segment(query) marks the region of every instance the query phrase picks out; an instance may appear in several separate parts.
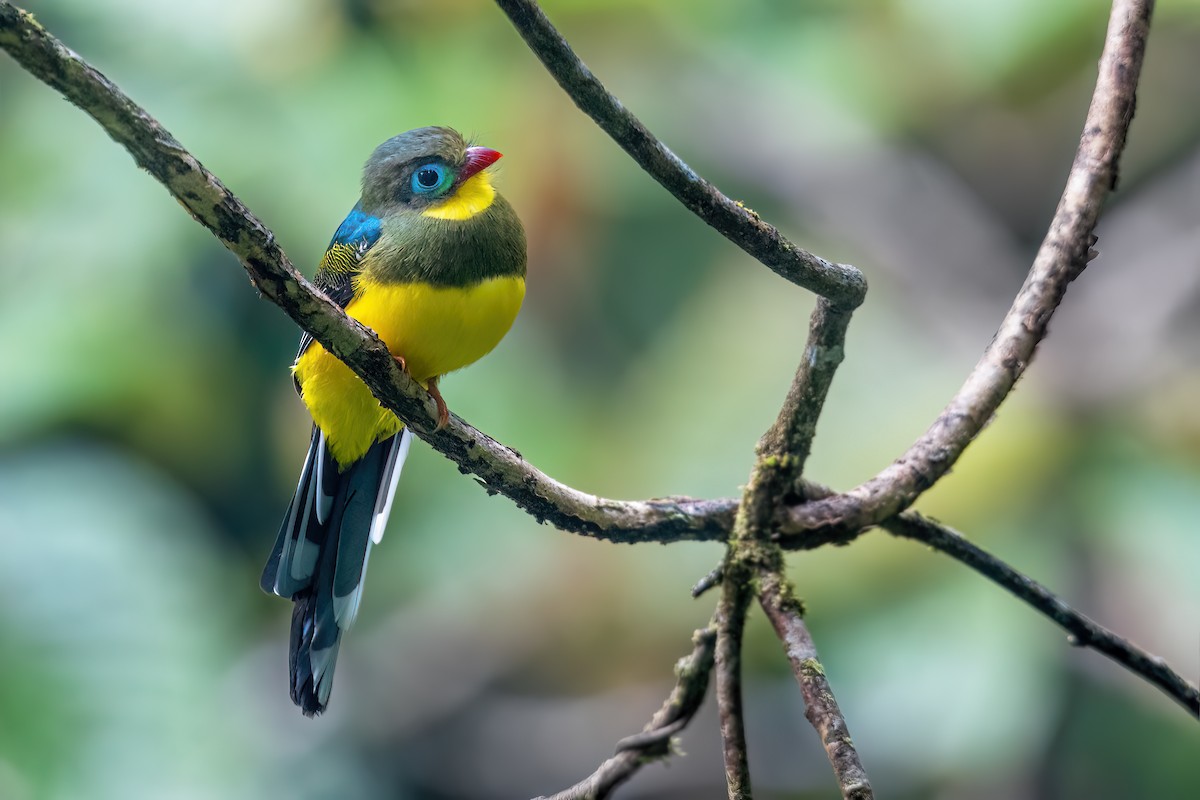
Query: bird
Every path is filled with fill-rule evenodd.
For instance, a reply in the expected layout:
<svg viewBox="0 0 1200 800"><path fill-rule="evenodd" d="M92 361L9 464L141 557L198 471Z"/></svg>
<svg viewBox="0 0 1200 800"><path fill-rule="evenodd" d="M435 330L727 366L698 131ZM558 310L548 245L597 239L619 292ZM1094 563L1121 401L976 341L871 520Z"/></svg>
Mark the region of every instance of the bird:
<svg viewBox="0 0 1200 800"><path fill-rule="evenodd" d="M450 414L437 384L442 376L471 364L491 351L512 327L524 299L527 256L524 228L512 207L493 187L488 169L502 156L498 151L468 143L460 133L448 127L422 127L394 136L375 148L363 168L361 197L331 237L314 282L333 301L379 336L402 369L426 388L437 406L437 429L447 425ZM370 551L383 536L412 434L391 411L383 407L354 373L305 332L292 368L294 387L313 419L310 441L298 483L261 578L261 589L294 602L290 636L289 673L291 699L307 717L316 716L327 709L341 640L357 618Z"/></svg>

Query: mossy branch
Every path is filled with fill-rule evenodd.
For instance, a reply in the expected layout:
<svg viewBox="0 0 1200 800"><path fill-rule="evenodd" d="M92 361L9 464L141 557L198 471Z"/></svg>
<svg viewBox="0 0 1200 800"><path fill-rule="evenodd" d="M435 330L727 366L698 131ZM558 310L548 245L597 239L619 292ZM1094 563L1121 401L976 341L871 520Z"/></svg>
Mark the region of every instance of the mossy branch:
<svg viewBox="0 0 1200 800"><path fill-rule="evenodd" d="M768 612L778 605L779 586L787 586L782 549L771 540L779 514L790 503L804 500L808 496L801 476L815 436L816 425L844 351L851 310L838 308L821 298L812 312L807 341L793 380L774 424L760 440L757 450L757 460L739 507L722 570L722 595L717 617L726 621L726 627L720 627L717 652L718 686L729 800L750 798L750 780L740 720L740 694L737 690L737 654L723 657L731 666L731 676L722 681L723 641L740 643L742 622L754 593ZM869 781L854 749L827 747L826 751L844 796L867 800L872 796ZM807 691L813 683L800 681L810 719L825 742L827 730L847 731L848 727L826 681L820 699ZM806 638L809 659L816 659L816 650L799 613L795 614L787 634ZM782 629L777 629L785 646L790 642ZM729 720L735 707L739 713L735 724ZM726 696L721 693L722 684L730 686ZM819 700L821 713L813 714Z"/></svg>
<svg viewBox="0 0 1200 800"><path fill-rule="evenodd" d="M817 731L836 776L842 796L847 800L871 800L874 794L852 739L845 719L838 705L811 636L804 622L804 609L784 577L777 572L765 570L760 574L759 599L760 603L782 643L805 702L805 716Z"/></svg>

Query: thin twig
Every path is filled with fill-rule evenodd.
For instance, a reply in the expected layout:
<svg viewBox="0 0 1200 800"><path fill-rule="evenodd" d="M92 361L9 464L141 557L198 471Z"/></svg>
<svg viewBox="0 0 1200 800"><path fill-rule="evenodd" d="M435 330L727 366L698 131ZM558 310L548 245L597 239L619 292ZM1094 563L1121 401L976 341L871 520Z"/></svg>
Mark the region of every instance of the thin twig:
<svg viewBox="0 0 1200 800"><path fill-rule="evenodd" d="M1135 675L1158 687L1194 715L1200 714L1200 691L1169 666L1162 658L1144 651L1080 613L1050 591L997 557L987 552L950 527L911 510L883 521L879 526L894 535L923 542L968 566L1051 620L1075 637L1073 643L1102 653ZM831 543L845 544L866 532L862 530L843 536L835 536L828 530L810 538L780 537L784 549L811 549ZM834 495L832 488L804 479L802 492L814 501Z"/></svg>
<svg viewBox="0 0 1200 800"><path fill-rule="evenodd" d="M1200 689L1188 683L1161 658L1145 651L1074 610L1048 589L971 542L955 530L915 513L909 513L887 521L881 526L894 535L922 542L965 564L1043 614L1069 633L1071 644L1096 650L1153 684L1189 711L1193 716L1200 717Z"/></svg>
<svg viewBox="0 0 1200 800"><path fill-rule="evenodd" d="M727 564L722 585L722 597L716 613L717 631L716 654L717 702L728 796L729 800L751 800L752 792L744 725L743 696L741 682L741 653L746 615L752 595L752 586L749 579L739 580L736 576L741 570L734 571Z"/></svg>
<svg viewBox="0 0 1200 800"><path fill-rule="evenodd" d="M693 598L698 598L711 589L718 585L722 581L724 573L723 565L719 564L712 570L698 581L693 587L691 591Z"/></svg>
<svg viewBox="0 0 1200 800"><path fill-rule="evenodd" d="M923 542L966 565L1048 618L1072 635L1074 644L1096 650L1137 676L1158 687L1195 716L1200 714L1200 689L1190 683L1161 658L1141 649L1077 611L1052 592L999 558L987 552L950 527L915 512L909 511L883 521L879 526L894 535ZM812 549L832 543L844 544L866 533L866 529L836 536L831 530L822 531L811 537L778 537L784 549ZM804 479L802 493L816 501L835 494L830 487Z"/></svg>
<svg viewBox="0 0 1200 800"><path fill-rule="evenodd" d="M803 620L804 611L789 585L779 573L766 570L760 572L759 601L782 643L805 701L805 716L818 732L836 776L843 797L849 800L871 800L873 792L850 735L848 727L831 689L810 634Z"/></svg>
<svg viewBox="0 0 1200 800"><path fill-rule="evenodd" d="M703 702L714 663L714 650L717 637L716 627L712 626L696 631L693 636L694 649L690 655L680 660L676 666L676 685L664 704L653 716L642 732L618 741L615 755L604 762L596 771L575 785L543 800L603 800L647 763L665 758L672 753L672 737L689 723Z"/></svg>
<svg viewBox="0 0 1200 800"><path fill-rule="evenodd" d="M589 116L649 174L698 217L782 277L829 299L840 307L851 309L861 304L866 294L866 280L855 267L827 261L796 246L751 210L721 193L716 187L698 175L651 132L605 88L560 35L534 0L496 0L531 50L580 109Z"/></svg>
<svg viewBox="0 0 1200 800"><path fill-rule="evenodd" d="M875 524L905 509L951 468L966 447L983 428L1025 371L1039 342L1046 336L1049 322L1068 286L1085 269L1095 240L1093 232L1104 201L1115 186L1119 159L1133 115L1137 88L1154 0L1115 0L1093 97L1075 160L1056 212L1026 280L989 347L964 384L928 430L903 455L876 476L844 494L794 507L782 527L800 538L815 529L833 529L845 532Z"/></svg>
<svg viewBox="0 0 1200 800"><path fill-rule="evenodd" d="M434 434L434 407L424 390L399 369L385 347L373 333L349 317L297 272L268 229L251 211L149 114L119 90L117 86L47 32L31 15L0 0L0 46L29 72L58 91L93 118L240 260L257 289L354 370L383 404L409 423L415 432L466 472L473 473L488 492L503 494L538 520L568 531L619 542L637 542L724 539L732 524L736 501L671 498L629 502L612 500L581 492L556 481L523 460L520 454L488 437L454 415L448 428Z"/></svg>

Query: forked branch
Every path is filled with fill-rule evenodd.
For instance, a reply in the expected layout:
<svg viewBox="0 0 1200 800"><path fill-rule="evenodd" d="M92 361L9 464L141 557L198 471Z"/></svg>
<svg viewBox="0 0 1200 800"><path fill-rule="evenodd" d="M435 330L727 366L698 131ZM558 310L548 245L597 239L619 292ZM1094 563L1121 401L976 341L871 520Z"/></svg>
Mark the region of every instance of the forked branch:
<svg viewBox="0 0 1200 800"><path fill-rule="evenodd" d="M844 344L852 309L841 309L821 298L812 314L804 353L775 422L758 444L757 459L739 507L721 573L722 596L718 609L719 632L717 656L719 707L728 795L731 800L749 800L751 787L742 716L739 668L742 630L749 601L755 589L768 612L779 605L779 586L785 585L783 553L770 539L775 519L785 504L804 495L801 473L811 449L817 423L834 376L844 356ZM870 787L854 749L825 748L843 792L860 800L870 797ZM823 684L822 715L808 717L825 739L825 731L817 723L837 719L843 732L847 728L827 683ZM852 783L846 783L845 764L852 761L857 769ZM807 635L797 607L791 634L797 629ZM808 659L816 660L816 650L808 636ZM811 711L817 700L804 695ZM789 656L793 649L781 631Z"/></svg>
<svg viewBox="0 0 1200 800"><path fill-rule="evenodd" d="M1048 589L948 526L911 510L884 521L879 527L896 536L922 542L958 561L1007 591L1059 626L1072 636L1072 643L1102 653L1127 670L1159 688L1196 718L1200 718L1200 689L1190 683L1162 659L1140 648L1085 616ZM826 545L834 541L845 543L867 532L863 529L847 536L834 536L828 531L809 537L788 537L784 545L790 549L809 549ZM803 495L816 500L832 496L835 492L827 486L806 480L802 482Z"/></svg>

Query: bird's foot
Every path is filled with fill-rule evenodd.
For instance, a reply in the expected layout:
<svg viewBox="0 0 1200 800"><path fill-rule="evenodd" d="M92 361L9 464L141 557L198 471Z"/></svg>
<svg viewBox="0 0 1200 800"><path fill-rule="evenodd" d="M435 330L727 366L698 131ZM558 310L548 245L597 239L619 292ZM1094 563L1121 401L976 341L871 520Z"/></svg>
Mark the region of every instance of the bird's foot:
<svg viewBox="0 0 1200 800"><path fill-rule="evenodd" d="M429 380L427 390L435 402L437 409L437 423L435 427L435 432L443 429L449 423L449 411L444 399L442 396L438 387L438 378L434 377Z"/></svg>
<svg viewBox="0 0 1200 800"><path fill-rule="evenodd" d="M408 370L406 360L403 356L397 355L393 355L393 357L402 372L408 374Z"/></svg>

